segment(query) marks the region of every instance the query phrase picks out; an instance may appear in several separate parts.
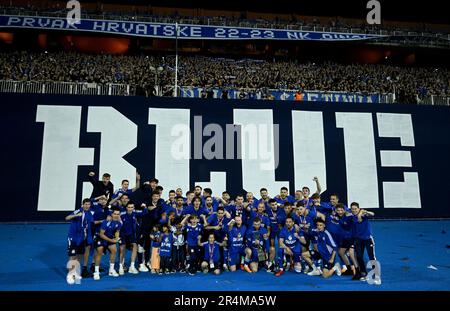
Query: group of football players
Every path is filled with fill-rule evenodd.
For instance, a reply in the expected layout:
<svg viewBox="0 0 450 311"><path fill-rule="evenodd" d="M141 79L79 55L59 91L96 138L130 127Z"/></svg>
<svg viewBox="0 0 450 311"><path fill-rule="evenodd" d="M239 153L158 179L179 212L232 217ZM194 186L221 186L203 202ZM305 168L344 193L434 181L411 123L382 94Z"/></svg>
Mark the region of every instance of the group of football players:
<svg viewBox="0 0 450 311"><path fill-rule="evenodd" d="M133 274L147 272L160 274L177 273L187 273L193 275L198 272L219 274L224 271L233 272L240 269L249 273L255 273L263 269L278 277L291 270L313 276L350 275L353 280L366 280L367 273L364 257L366 251L370 261L375 259L374 243L369 219L374 213L361 208L357 202L352 202L349 207L339 201L338 194L331 194L328 203L321 200L321 188L318 178L314 177L317 189L312 195L308 186L296 191L294 196L290 195L286 187L282 187L279 193L271 197L266 188L261 188L258 199L250 192L243 192L232 199L226 190L219 196L213 196L211 189L198 186L184 194L180 188L169 191L167 199L163 199L163 188L155 178L141 184L140 176L136 173L136 186L130 189L128 180L123 180L120 188L114 191L109 174L104 173L101 180L95 180L95 175L92 171L88 176L94 188L91 197L83 200L81 207L66 217L70 224L68 239L68 257L82 263L81 278L92 277L98 281L102 272L101 260L104 253L109 252L108 276L117 277L127 272ZM130 263L125 264L127 250L131 252ZM92 256L92 266L87 267ZM382 281L378 278L375 283Z"/></svg>

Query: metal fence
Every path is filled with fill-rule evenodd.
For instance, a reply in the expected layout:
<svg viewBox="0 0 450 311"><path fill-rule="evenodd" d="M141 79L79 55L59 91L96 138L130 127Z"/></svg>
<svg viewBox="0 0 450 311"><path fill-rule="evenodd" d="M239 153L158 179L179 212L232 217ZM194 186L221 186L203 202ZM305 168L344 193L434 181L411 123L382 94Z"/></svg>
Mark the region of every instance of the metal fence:
<svg viewBox="0 0 450 311"><path fill-rule="evenodd" d="M447 106L450 106L450 97L446 96L429 95L429 96L424 97L423 99L419 99L417 100L417 104L430 105Z"/></svg>
<svg viewBox="0 0 450 311"><path fill-rule="evenodd" d="M59 94L82 95L106 95L125 96L134 95L130 85L124 84L106 84L88 83L66 82L52 82L30 81L23 81L1 80L0 83L0 92L17 93L26 93L49 94Z"/></svg>
<svg viewBox="0 0 450 311"><path fill-rule="evenodd" d="M122 96L136 96L136 88L130 85L124 84L105 84L74 82L53 82L31 81L0 80L0 93L21 93L44 94L57 94L80 95L99 95ZM429 95L422 98L417 98L417 102L411 104L450 106L450 97L444 96ZM380 102L383 103L397 103L395 94L379 94ZM173 93L173 87L167 86L162 91L159 86L157 94L164 96L171 96ZM245 89L245 91L249 91L252 89ZM183 86L184 88L188 88L188 86ZM315 93L320 91L311 91Z"/></svg>

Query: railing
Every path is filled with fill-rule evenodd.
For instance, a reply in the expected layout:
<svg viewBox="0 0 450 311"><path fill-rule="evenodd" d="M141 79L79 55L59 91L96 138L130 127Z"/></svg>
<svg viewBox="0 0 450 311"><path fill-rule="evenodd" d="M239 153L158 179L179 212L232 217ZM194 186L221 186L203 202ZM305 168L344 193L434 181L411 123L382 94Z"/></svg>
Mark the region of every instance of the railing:
<svg viewBox="0 0 450 311"><path fill-rule="evenodd" d="M52 82L30 81L23 81L1 80L0 83L0 92L13 93L26 93L49 94L58 94L81 95L113 95L117 96L120 95L125 96L134 95L132 90L130 89L130 85L122 84L100 84L94 83L72 82Z"/></svg>
<svg viewBox="0 0 450 311"><path fill-rule="evenodd" d="M181 16L177 17L157 16L145 14L121 14L107 13L97 14L93 13L82 13L80 18L85 19L116 20L164 23L197 24L221 26L280 29L306 31L335 32L342 32L360 34L373 34L394 36L425 37L432 37L445 40L450 41L450 33L446 32L430 31L426 31L414 29L388 29L381 26L368 25L364 27L359 27L356 25L344 25L336 26L316 24L310 24L302 22L292 22L284 21L277 22L261 20L242 20L226 19L218 17L187 17ZM47 11L37 11L13 8L0 8L0 15L40 16L43 17L67 17L67 13L65 10Z"/></svg>
<svg viewBox="0 0 450 311"><path fill-rule="evenodd" d="M422 99L418 99L417 104L430 105L446 106L450 106L450 97L446 96L431 95L427 95L429 96L426 96Z"/></svg>
<svg viewBox="0 0 450 311"><path fill-rule="evenodd" d="M122 96L136 96L136 87L126 84L103 84L80 82L55 82L33 81L24 81L0 80L0 93L21 93L44 94L56 94L79 95L99 95ZM417 98L417 102L412 104L450 106L450 96L429 95L422 98ZM397 103L394 94L377 94L380 103ZM158 87L158 93L162 95L173 94L173 87L169 86L165 86L165 93ZM307 93L320 92L330 94L343 92L335 92L329 91L325 92L315 90L305 91ZM256 93L263 91L257 89L239 89L239 91L252 91ZM274 89L270 89L267 91L283 91L292 92L292 90ZM188 86L181 86L180 88L191 88ZM146 94L150 97L150 91Z"/></svg>

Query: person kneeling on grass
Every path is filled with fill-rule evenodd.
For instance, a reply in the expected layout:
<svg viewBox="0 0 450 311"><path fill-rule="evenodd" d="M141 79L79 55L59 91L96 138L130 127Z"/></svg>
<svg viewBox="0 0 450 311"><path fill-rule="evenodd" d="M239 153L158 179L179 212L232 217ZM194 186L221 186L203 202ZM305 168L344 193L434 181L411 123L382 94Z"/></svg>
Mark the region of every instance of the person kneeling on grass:
<svg viewBox="0 0 450 311"><path fill-rule="evenodd" d="M103 220L101 227L100 232L96 241L95 240L95 244L97 251L95 258L95 265L94 280L100 280L100 275L99 268L102 256L105 248L110 252L110 261L109 276L118 277L119 275L116 271L114 267L117 250L117 244L120 239L120 230L122 226L120 215L120 209L117 207L112 207L112 220Z"/></svg>
<svg viewBox="0 0 450 311"><path fill-rule="evenodd" d="M315 240L315 250L317 251L312 251L308 254L303 254L303 256L310 257L305 259L311 260L311 256L313 260L323 260L323 270L322 275L324 278L328 278L332 276L335 271L338 276L342 275L341 274L341 268L339 263L335 262L337 245L335 243L331 235L325 228L325 221L319 218L315 220L316 225L316 229L311 230L311 233ZM311 272L307 275L317 275Z"/></svg>
<svg viewBox="0 0 450 311"><path fill-rule="evenodd" d="M209 272L213 271L213 273L217 275L221 273L220 266L220 249L226 242L226 240L221 243L216 242L213 232L208 237L208 242L201 243L199 239L198 246L203 247L204 253L204 259L201 265L201 269L205 274Z"/></svg>

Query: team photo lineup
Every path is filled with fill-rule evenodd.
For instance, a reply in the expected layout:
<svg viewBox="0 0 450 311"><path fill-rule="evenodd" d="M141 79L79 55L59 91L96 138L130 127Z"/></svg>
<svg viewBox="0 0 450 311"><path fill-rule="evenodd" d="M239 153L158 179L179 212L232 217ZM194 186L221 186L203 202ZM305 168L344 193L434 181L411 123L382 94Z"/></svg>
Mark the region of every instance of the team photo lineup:
<svg viewBox="0 0 450 311"><path fill-rule="evenodd" d="M294 196L290 195L286 187L281 187L279 194L269 194L266 188L260 188L259 199L252 193L243 191L232 198L226 190L214 197L212 189L196 185L192 191L183 192L181 188L165 190L156 177L141 184L140 175L136 172L136 186L131 189L129 180L123 180L120 188L114 189L110 174L104 173L100 181L92 171L88 177L93 186L91 197L82 200L82 206L64 219L70 222L68 237L68 257L82 265L81 275L68 273L67 280L70 285L82 278L100 279L106 276L118 277L126 273L133 274L144 273L159 274L186 273L193 276L198 272L218 274L240 270L249 273L265 271L279 277L286 272L303 273L309 276L348 276L353 280L366 281L369 277L364 254L375 264L375 244L369 220L374 214L353 201L348 207L339 201L339 194L330 194L329 203L321 200L321 187L318 177L313 177L317 190L312 194L308 186L296 191ZM103 268L101 264L103 255L109 257L109 267ZM381 285L381 277L376 273L372 284ZM141 192L142 198L136 195L137 189ZM74 265L69 264L67 269L74 269Z"/></svg>
<svg viewBox="0 0 450 311"><path fill-rule="evenodd" d="M430 200L430 193L450 187L450 25L445 3L431 0L419 6L407 0L349 0L345 1L277 0L218 1L170 0L0 0L0 102L2 106L2 189L19 204L6 202L0 217L0 296L0 304L15 308L21 304L105 308L111 303L113 309L160 305L162 310L207 310L254 307L281 310L297 307L334 308L340 303L347 308L388 305L422 302L450 305L450 199Z"/></svg>

